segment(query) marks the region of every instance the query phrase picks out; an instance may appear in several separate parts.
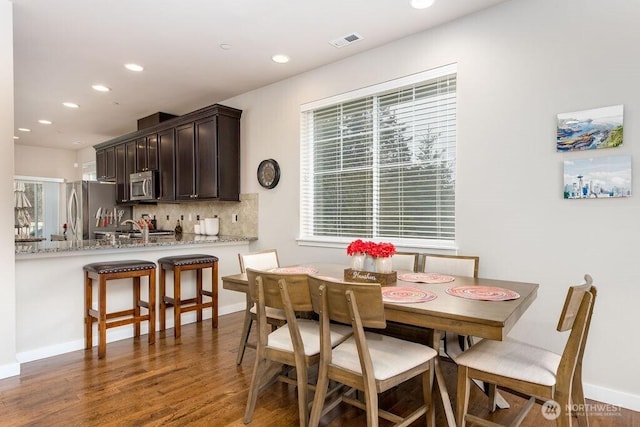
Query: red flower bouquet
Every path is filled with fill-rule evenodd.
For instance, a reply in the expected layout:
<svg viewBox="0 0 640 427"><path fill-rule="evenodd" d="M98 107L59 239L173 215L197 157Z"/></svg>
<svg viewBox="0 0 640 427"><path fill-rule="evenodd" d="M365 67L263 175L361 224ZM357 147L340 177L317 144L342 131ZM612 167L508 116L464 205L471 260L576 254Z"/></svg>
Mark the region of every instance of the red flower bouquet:
<svg viewBox="0 0 640 427"><path fill-rule="evenodd" d="M365 254L375 258L385 258L393 256L396 252L395 246L391 243L377 243L369 241L366 242L359 239L350 243L347 248L347 255Z"/></svg>
<svg viewBox="0 0 640 427"><path fill-rule="evenodd" d="M395 246L391 243L380 243L378 244L374 244L369 253L372 257L377 258L387 258L393 256L396 252Z"/></svg>
<svg viewBox="0 0 640 427"><path fill-rule="evenodd" d="M350 243L347 248L347 253L349 256L357 254L365 254L366 252L367 242L365 242L360 239L359 239Z"/></svg>

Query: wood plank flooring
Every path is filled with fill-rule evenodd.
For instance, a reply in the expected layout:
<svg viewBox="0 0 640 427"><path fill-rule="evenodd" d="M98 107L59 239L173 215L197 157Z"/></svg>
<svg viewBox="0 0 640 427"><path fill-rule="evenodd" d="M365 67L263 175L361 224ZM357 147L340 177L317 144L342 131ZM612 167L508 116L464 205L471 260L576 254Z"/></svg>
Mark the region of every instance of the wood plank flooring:
<svg viewBox="0 0 640 427"><path fill-rule="evenodd" d="M180 339L174 340L172 329L158 336L155 345L149 347L145 336L138 340L129 339L107 344L107 358L98 361L96 347L91 351L79 351L24 364L20 376L0 380L0 426L155 426L159 425L192 426L241 426L255 352L248 348L242 366L236 366L235 361L242 320L242 312L219 317L219 329L212 329L209 322L185 325ZM295 387L276 382L259 396L252 427L293 426L298 424ZM381 395L381 406L402 413L411 413L421 395L420 383L413 381ZM367 425L362 411L343 404L322 418L322 425L331 427ZM591 426L640 426L640 413L621 409L617 414L590 414ZM522 425L536 427L556 424L543 418L538 406L533 408ZM471 399L472 412L483 417L487 416L486 399L478 390L474 390ZM449 391L455 397L455 365L444 362L443 366ZM495 421L505 423L516 417L515 409L497 411L489 417ZM502 393L514 409L526 402L521 397ZM424 420L418 420L412 426L425 426ZM437 425L445 425L444 419L438 415ZM390 425L381 419L380 426Z"/></svg>

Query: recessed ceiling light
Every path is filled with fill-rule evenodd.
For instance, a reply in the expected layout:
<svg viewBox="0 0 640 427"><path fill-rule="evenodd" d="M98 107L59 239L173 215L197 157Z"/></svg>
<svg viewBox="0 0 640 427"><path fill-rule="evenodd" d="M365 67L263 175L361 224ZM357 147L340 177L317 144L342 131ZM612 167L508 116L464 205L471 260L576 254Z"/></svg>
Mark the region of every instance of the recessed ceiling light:
<svg viewBox="0 0 640 427"><path fill-rule="evenodd" d="M233 47L229 44L223 43L224 44L220 44L219 47L224 50L229 50Z"/></svg>
<svg viewBox="0 0 640 427"><path fill-rule="evenodd" d="M18 131L25 132L30 132L31 130L32 129L24 128L18 128Z"/></svg>
<svg viewBox="0 0 640 427"><path fill-rule="evenodd" d="M37 121L41 124L49 125L53 123L52 122L48 120L46 120L42 119Z"/></svg>
<svg viewBox="0 0 640 427"><path fill-rule="evenodd" d="M94 84L96 85L92 85L92 88L97 91L102 92L109 92L111 89L109 87L99 84Z"/></svg>
<svg viewBox="0 0 640 427"><path fill-rule="evenodd" d="M289 62L290 58L287 56L283 54L277 54L272 56L272 60L277 63L281 63L281 64Z"/></svg>
<svg viewBox="0 0 640 427"><path fill-rule="evenodd" d="M140 72L144 70L145 69L141 66L137 64L131 63L129 63L124 65L125 67L126 68L131 71Z"/></svg>
<svg viewBox="0 0 640 427"><path fill-rule="evenodd" d="M435 0L411 0L410 2L412 7L418 9L425 9L431 7L435 2Z"/></svg>
<svg viewBox="0 0 640 427"><path fill-rule="evenodd" d="M79 108L79 105L75 103L71 102L63 102L63 105L69 108Z"/></svg>
<svg viewBox="0 0 640 427"><path fill-rule="evenodd" d="M19 136L13 136L14 141L15 140L19 139Z"/></svg>

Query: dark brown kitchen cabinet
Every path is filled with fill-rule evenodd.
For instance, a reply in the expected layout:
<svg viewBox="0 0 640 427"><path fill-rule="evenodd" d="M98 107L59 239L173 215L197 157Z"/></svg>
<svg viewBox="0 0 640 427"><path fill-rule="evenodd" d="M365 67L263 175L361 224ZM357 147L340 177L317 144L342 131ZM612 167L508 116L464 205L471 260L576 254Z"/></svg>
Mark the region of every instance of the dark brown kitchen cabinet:
<svg viewBox="0 0 640 427"><path fill-rule="evenodd" d="M115 181L115 177L116 173L115 168L115 147L111 147L104 149L96 151L96 173L98 181Z"/></svg>
<svg viewBox="0 0 640 427"><path fill-rule="evenodd" d="M136 165L136 141L132 140L122 144L115 146L116 172L116 203L130 203L129 175L134 172Z"/></svg>
<svg viewBox="0 0 640 427"><path fill-rule="evenodd" d="M203 118L176 128L176 200L205 200L210 199L239 201L239 115L229 116L222 114L217 114L210 117Z"/></svg>
<svg viewBox="0 0 640 427"><path fill-rule="evenodd" d="M194 123L189 123L175 128L175 166L176 170L175 185L175 194L176 200L193 200L196 192L194 174L195 176L195 166L194 162L195 156L195 140Z"/></svg>
<svg viewBox="0 0 640 427"><path fill-rule="evenodd" d="M98 168L106 169L103 150L114 149L115 167L114 174L117 187L117 203L129 203L129 177L130 173L157 170L159 174L159 201L184 201L207 200L239 201L240 181L240 121L242 110L216 104L167 120L95 146L96 151L96 161L104 164Z"/></svg>
<svg viewBox="0 0 640 427"><path fill-rule="evenodd" d="M158 140L157 133L136 139L136 165L135 172L153 171L158 169Z"/></svg>
<svg viewBox="0 0 640 427"><path fill-rule="evenodd" d="M159 181L160 184L158 201L171 201L175 200L175 130L172 128L165 131L159 132L157 135L158 159Z"/></svg>

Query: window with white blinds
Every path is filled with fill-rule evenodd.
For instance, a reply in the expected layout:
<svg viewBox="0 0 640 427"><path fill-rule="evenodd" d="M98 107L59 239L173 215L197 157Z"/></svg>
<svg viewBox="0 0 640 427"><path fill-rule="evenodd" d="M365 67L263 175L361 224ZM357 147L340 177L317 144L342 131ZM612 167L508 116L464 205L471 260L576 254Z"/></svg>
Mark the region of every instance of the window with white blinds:
<svg viewBox="0 0 640 427"><path fill-rule="evenodd" d="M301 208L300 239L344 242L359 238L375 239L404 244L451 246L455 237L456 98L456 65L444 67L302 106L301 129Z"/></svg>

